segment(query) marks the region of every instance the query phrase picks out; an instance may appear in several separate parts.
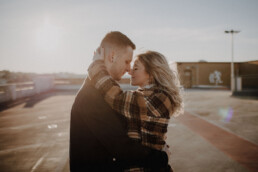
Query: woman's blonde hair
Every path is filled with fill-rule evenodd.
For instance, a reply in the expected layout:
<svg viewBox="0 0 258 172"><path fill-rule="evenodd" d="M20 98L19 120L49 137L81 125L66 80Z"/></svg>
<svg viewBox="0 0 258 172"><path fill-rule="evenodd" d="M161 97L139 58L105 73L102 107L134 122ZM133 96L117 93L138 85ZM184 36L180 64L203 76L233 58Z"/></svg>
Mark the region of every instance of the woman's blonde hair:
<svg viewBox="0 0 258 172"><path fill-rule="evenodd" d="M183 102L182 91L177 71L172 71L170 68L165 56L160 53L153 51L147 51L147 52L140 54L137 56L139 61L144 65L146 71L150 76L150 84L153 83L169 94L172 101L173 106L172 107L172 113L174 116L178 116L179 114L183 113Z"/></svg>

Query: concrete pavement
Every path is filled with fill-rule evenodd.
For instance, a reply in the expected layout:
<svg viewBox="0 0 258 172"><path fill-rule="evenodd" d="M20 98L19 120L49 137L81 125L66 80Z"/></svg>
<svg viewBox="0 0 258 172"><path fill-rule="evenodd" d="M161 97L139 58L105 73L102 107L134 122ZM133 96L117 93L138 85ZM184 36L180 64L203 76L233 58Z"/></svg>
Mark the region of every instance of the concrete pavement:
<svg viewBox="0 0 258 172"><path fill-rule="evenodd" d="M258 100L242 99L231 97L231 91L193 90L188 90L185 94L185 107L186 113L176 118L172 118L168 133L168 143L172 145L171 148L172 153L171 162L175 171L248 171L258 171L258 134L257 136L258 128Z"/></svg>
<svg viewBox="0 0 258 172"><path fill-rule="evenodd" d="M29 98L19 102L14 107L6 109L5 107L1 107L0 118L0 172L35 171L62 171L67 161L69 149L69 131L70 111L71 105L75 96L75 92L52 92Z"/></svg>
<svg viewBox="0 0 258 172"><path fill-rule="evenodd" d="M256 151L257 153L258 138L257 134L258 128L258 100L242 99L230 97L230 91L213 91L191 90L186 92L185 101L186 113L176 118L172 118L168 130L167 141L170 146L172 154L170 161L175 172L200 171L224 171L228 172L239 171L258 171L257 165L258 161ZM69 171L68 155L69 149L69 129L70 111L76 92L52 92L26 99L17 103L13 106L0 108L0 171Z"/></svg>

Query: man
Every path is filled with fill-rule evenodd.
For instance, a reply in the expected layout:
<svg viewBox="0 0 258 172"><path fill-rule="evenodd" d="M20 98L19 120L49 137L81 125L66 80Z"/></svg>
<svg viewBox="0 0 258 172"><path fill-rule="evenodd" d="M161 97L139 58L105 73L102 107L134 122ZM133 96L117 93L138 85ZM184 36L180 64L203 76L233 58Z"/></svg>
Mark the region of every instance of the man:
<svg viewBox="0 0 258 172"><path fill-rule="evenodd" d="M155 171L160 168L166 167L168 162L168 158L165 152L154 150L144 146L134 141L128 137L126 127L126 122L122 115L118 114L108 106L99 92L94 87L91 83L90 79L87 77L84 83L77 95L71 111L70 142L70 168L72 172L77 171L121 171L132 166L147 167L154 169ZM119 81L125 73L130 71L130 64L135 46L129 38L120 32L110 32L103 39L100 46L105 49L105 65L112 78Z"/></svg>

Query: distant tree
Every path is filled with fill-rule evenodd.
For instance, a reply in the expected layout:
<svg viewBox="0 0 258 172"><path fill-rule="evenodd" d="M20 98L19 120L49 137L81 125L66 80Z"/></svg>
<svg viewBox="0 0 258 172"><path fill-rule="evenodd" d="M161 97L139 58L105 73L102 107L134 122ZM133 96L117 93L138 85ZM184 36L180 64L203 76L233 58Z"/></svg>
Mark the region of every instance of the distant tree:
<svg viewBox="0 0 258 172"><path fill-rule="evenodd" d="M11 75L11 72L7 70L3 70L2 73L3 73L2 78L3 79L7 80L8 81Z"/></svg>
<svg viewBox="0 0 258 172"><path fill-rule="evenodd" d="M6 80L7 83L25 82L32 81L34 76L36 76L36 74L30 73L15 72L11 72L7 70L2 70L4 71L0 71L1 75L0 74L0 79Z"/></svg>

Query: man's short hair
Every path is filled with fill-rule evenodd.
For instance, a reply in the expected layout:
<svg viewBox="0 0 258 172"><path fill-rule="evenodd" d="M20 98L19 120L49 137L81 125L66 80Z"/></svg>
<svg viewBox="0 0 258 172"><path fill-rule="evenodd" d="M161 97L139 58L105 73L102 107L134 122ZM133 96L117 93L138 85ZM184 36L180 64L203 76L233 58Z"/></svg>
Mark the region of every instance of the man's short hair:
<svg viewBox="0 0 258 172"><path fill-rule="evenodd" d="M121 47L125 47L129 46L134 50L136 47L134 43L125 35L122 33L118 31L112 31L106 34L106 35L101 42L102 47L103 45L103 44L107 43L115 45Z"/></svg>

